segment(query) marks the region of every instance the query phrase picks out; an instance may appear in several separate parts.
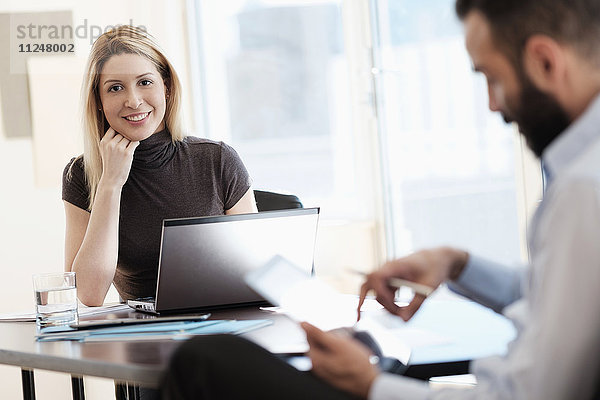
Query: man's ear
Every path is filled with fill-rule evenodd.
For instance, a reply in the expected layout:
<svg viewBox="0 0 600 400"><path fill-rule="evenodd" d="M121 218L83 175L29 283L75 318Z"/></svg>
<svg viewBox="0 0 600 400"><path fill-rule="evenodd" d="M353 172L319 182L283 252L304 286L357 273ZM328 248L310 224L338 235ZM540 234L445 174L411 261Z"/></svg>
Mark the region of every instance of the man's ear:
<svg viewBox="0 0 600 400"><path fill-rule="evenodd" d="M523 63L526 74L538 89L544 92L557 95L562 88L565 82L566 72L566 62L564 50L556 41L549 37L544 35L533 35L526 42L523 55Z"/></svg>

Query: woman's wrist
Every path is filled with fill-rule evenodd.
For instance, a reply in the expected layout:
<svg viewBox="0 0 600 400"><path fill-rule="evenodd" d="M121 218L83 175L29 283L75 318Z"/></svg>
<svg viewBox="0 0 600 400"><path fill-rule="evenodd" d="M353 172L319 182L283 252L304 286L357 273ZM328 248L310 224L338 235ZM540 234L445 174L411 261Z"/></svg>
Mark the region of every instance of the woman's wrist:
<svg viewBox="0 0 600 400"><path fill-rule="evenodd" d="M123 186L105 179L101 178L98 184L94 198L94 205L105 204L110 204L117 205L120 201L122 187Z"/></svg>
<svg viewBox="0 0 600 400"><path fill-rule="evenodd" d="M103 176L99 180L97 188L97 193L101 191L106 192L112 193L113 192L120 192L122 188L123 185L116 181L108 179Z"/></svg>

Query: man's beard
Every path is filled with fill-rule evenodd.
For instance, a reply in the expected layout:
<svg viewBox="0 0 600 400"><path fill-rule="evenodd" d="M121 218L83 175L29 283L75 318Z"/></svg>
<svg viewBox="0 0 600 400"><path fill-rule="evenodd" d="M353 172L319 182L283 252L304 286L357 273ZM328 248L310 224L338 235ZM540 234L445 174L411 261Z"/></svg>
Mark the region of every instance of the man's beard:
<svg viewBox="0 0 600 400"><path fill-rule="evenodd" d="M514 121L518 124L520 132L525 138L530 148L539 158L547 146L569 126L572 121L566 112L554 98L537 89L527 77L521 78L521 92L518 107L512 112L503 115L505 121L508 122Z"/></svg>

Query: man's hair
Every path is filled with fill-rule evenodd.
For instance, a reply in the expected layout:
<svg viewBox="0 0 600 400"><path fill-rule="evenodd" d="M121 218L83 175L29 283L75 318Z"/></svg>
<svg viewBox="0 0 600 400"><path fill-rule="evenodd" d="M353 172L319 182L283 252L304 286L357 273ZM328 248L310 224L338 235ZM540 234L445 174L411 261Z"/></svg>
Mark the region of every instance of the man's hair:
<svg viewBox="0 0 600 400"><path fill-rule="evenodd" d="M471 11L478 11L488 20L495 45L507 56L515 68L520 69L522 64L522 55L524 47L529 37L536 34L541 34L552 38L562 44L573 47L579 55L596 65L600 66L600 0L456 0L456 13L462 21Z"/></svg>

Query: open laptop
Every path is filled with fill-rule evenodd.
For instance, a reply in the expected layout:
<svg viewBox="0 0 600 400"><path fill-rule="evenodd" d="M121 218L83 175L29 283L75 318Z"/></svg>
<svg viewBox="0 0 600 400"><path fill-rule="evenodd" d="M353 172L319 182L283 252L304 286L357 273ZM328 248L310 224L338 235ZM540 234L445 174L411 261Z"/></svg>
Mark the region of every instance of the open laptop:
<svg viewBox="0 0 600 400"><path fill-rule="evenodd" d="M164 220L163 222L156 295L154 299L129 300L127 304L137 310L153 313L165 313L184 312L265 303L265 299L249 288L244 281L244 277L248 272L259 268L276 255L281 255L308 273L313 273L313 260L319 212L319 208L304 208L290 210L262 212L258 213Z"/></svg>

